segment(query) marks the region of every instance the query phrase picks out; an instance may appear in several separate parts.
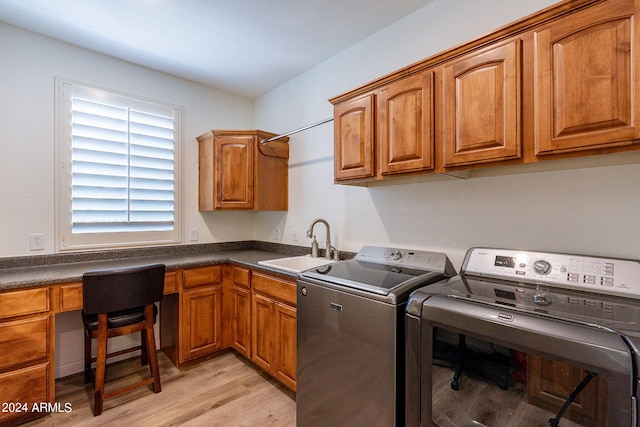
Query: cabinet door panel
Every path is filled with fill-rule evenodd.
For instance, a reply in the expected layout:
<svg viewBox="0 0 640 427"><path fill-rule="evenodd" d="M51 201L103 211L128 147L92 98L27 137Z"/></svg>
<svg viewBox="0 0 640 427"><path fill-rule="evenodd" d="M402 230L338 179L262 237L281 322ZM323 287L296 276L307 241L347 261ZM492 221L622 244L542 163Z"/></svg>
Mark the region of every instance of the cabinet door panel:
<svg viewBox="0 0 640 427"><path fill-rule="evenodd" d="M335 105L334 109L335 175L335 181L350 179L373 177L375 173L374 164L374 95L370 94Z"/></svg>
<svg viewBox="0 0 640 427"><path fill-rule="evenodd" d="M554 23L535 33L535 107L535 155L543 155L625 144L638 137L637 114L634 110L633 79L632 71L636 48L633 39L635 21L631 16L634 8L633 1L621 0L605 3Z"/></svg>
<svg viewBox="0 0 640 427"><path fill-rule="evenodd" d="M384 87L380 92L378 103L379 134L378 139L381 154L380 165L382 175L398 173L433 169L434 128L433 123L433 71L427 71L408 77Z"/></svg>
<svg viewBox="0 0 640 427"><path fill-rule="evenodd" d="M273 373L274 344L274 334L272 330L274 323L273 315L274 317L273 303L271 300L253 292L252 299L252 360L260 367L269 373Z"/></svg>
<svg viewBox="0 0 640 427"><path fill-rule="evenodd" d="M231 136L225 137L217 136L215 140L216 170L216 208L243 209L252 209L253 205L254 173L253 150L254 136Z"/></svg>
<svg viewBox="0 0 640 427"><path fill-rule="evenodd" d="M286 305L277 303L276 305L277 327L277 332L278 341L276 345L277 361L276 378L293 390L295 391L296 387L297 328L297 318L295 309Z"/></svg>
<svg viewBox="0 0 640 427"><path fill-rule="evenodd" d="M244 355L250 357L250 351L251 347L250 342L250 322L251 316L250 293L248 289L242 288L234 285L232 289L233 306L232 333L232 347Z"/></svg>
<svg viewBox="0 0 640 427"><path fill-rule="evenodd" d="M518 39L466 55L444 66L443 71L443 81L444 147L443 154L445 167L512 159L521 157L521 122L520 118L521 104L521 42Z"/></svg>
<svg viewBox="0 0 640 427"><path fill-rule="evenodd" d="M193 358L209 354L221 347L221 287L205 288L185 293L183 296L184 319L183 324L183 360L187 360Z"/></svg>

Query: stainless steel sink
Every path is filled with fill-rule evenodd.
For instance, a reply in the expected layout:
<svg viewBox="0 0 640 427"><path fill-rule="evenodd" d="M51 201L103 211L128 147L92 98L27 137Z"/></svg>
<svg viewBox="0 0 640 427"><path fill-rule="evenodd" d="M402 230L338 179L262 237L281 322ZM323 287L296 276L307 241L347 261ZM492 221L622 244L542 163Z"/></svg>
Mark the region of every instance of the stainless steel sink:
<svg viewBox="0 0 640 427"><path fill-rule="evenodd" d="M330 264L336 262L325 258L315 258L308 255L303 256L299 256L282 258L270 260L259 261L258 264L268 267L294 273L298 273L312 268L316 268L321 266Z"/></svg>

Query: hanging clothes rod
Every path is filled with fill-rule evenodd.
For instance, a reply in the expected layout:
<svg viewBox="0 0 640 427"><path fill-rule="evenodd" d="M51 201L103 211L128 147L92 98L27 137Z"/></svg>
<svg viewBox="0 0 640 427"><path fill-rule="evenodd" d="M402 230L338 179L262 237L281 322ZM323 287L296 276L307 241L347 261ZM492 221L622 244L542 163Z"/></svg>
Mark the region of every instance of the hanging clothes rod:
<svg viewBox="0 0 640 427"><path fill-rule="evenodd" d="M328 122L333 121L333 118L328 118L308 125L292 131L275 136L268 139L261 140L261 144L265 144L299 132L318 126Z"/></svg>

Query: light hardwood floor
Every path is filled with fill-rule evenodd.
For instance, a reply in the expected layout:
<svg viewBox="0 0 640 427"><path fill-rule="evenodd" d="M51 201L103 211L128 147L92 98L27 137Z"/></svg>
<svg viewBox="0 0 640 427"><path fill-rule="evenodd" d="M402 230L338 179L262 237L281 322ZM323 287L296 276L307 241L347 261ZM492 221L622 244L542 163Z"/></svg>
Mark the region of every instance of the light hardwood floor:
<svg viewBox="0 0 640 427"><path fill-rule="evenodd" d="M158 352L161 372L162 392L155 395L150 388L144 387L104 401L104 413L96 418L92 413L93 397L91 384L83 384L83 375L76 375L56 381L56 400L62 407L69 402L72 409L69 413L56 413L22 425L27 427L42 426L143 426L147 427L174 426L295 426L295 394L279 383L257 369L248 361L234 352L229 351L206 360L185 366L180 370L173 366L162 352ZM110 365L107 370L107 380L115 383L147 374L149 369L140 366L138 358Z"/></svg>

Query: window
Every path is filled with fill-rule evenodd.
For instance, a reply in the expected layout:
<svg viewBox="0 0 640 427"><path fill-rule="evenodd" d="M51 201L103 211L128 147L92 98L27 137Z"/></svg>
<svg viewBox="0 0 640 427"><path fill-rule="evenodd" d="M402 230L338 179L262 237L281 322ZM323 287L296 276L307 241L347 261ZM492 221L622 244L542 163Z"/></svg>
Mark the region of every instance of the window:
<svg viewBox="0 0 640 427"><path fill-rule="evenodd" d="M181 111L179 107L62 79L56 79L56 119L58 141L56 153L58 171L57 196L57 246L59 250L71 250L170 243L181 242L180 209L180 159Z"/></svg>

